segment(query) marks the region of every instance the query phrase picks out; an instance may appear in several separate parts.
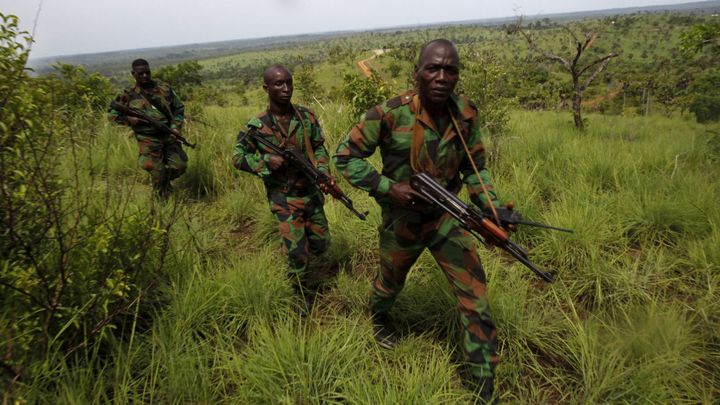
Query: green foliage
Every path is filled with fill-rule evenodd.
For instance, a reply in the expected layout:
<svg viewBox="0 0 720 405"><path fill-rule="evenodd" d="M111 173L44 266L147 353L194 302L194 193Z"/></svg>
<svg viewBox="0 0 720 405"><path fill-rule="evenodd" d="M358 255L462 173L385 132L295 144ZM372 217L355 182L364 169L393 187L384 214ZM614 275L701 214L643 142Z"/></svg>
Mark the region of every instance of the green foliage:
<svg viewBox="0 0 720 405"><path fill-rule="evenodd" d="M43 86L46 93L50 98L50 102L70 116L77 116L81 114L93 113L107 108L108 101L114 93L114 88L107 78L97 73L87 73L83 67L60 63L53 66L54 72L38 80L39 84Z"/></svg>
<svg viewBox="0 0 720 405"><path fill-rule="evenodd" d="M461 60L468 61L463 63L460 82L458 88L458 93L466 95L476 104L481 125L483 129L489 132L491 136L500 134L505 131L509 118L509 111L512 101L507 95L506 83L508 74L504 67L493 57L487 54L481 55L472 52L467 55L462 55Z"/></svg>
<svg viewBox="0 0 720 405"><path fill-rule="evenodd" d="M119 329L139 315L141 299L150 296L151 277L163 268L164 246L169 225L150 215L147 207L139 207L111 190L100 186L96 173L88 173L83 170L89 163L79 145L89 143L98 115L92 109L100 104L99 98L107 91L106 80L67 65L59 67L62 76L35 80L24 74L28 50L22 43L25 33L18 31L16 17L0 15L3 19L0 52L6 57L0 67L0 88L7 89L3 96L0 120L0 219L3 231L0 235L0 294L2 305L0 316L0 349L3 353L0 382L9 388L13 381L31 378L36 366L51 359L66 358L77 350L109 341L113 331ZM50 94L57 89L63 90L56 94Z"/></svg>
<svg viewBox="0 0 720 405"><path fill-rule="evenodd" d="M367 78L359 75L347 74L344 76L343 95L344 99L350 104L353 116L359 117L366 112L369 108L382 102L392 95L385 81L373 71L371 77Z"/></svg>
<svg viewBox="0 0 720 405"><path fill-rule="evenodd" d="M690 103L689 110L694 113L698 122L707 122L720 120L720 69L714 69L698 77L691 86L692 101Z"/></svg>
<svg viewBox="0 0 720 405"><path fill-rule="evenodd" d="M695 25L687 31L682 34L681 39L681 49L686 52L691 53L697 53L707 49L719 56L720 56L720 23L705 23Z"/></svg>
<svg viewBox="0 0 720 405"><path fill-rule="evenodd" d="M230 168L229 155L236 130L264 106L256 69L287 53L287 60L328 48L326 42L299 50L280 49L240 56L252 83L247 106L237 96L203 107L202 123L189 120L185 130L203 146L190 152L190 171L176 183L178 205L149 208L147 176L136 166L137 150L126 129L116 128L90 114L68 121L69 114L57 114L42 86L24 75L23 54L0 47L10 58L1 60L0 130L3 231L13 228L22 240L44 235L37 248L15 249L7 233L1 233L0 310L0 367L3 401L25 403L469 403L475 399L457 371L462 358L457 310L446 279L428 253L421 256L393 310L402 339L395 351L383 351L375 346L365 310L369 286L377 270L377 229L380 211L372 198L336 177L360 211L370 210L368 221L360 221L332 198L325 205L333 240L330 251L310 264L324 271L336 263L340 273L325 282L312 313L302 320L294 313L297 301L285 276L284 257L278 253L277 227L268 209L261 180ZM717 124L702 125L677 117L592 115L593 125L579 138L563 113L512 111L503 136L488 140L488 148L503 148L503 159L489 162L495 186L503 200L513 200L526 218L574 229L573 235L523 227L513 236L541 267L558 269L560 278L552 286L538 282L527 269L496 251L478 247L488 278L489 297L498 329L501 362L497 370L498 393L505 403L714 403L720 394L720 342L716 331L720 329L720 229L719 138ZM430 35L456 39L464 56L463 84L478 84L476 102L491 92L501 98L514 97L532 108L548 108L561 80L555 69L519 69L527 62L519 44L510 40L497 47L501 32L485 28L446 27L419 32L361 35L337 42L341 49L391 46ZM666 21L684 28L698 19L637 15L604 21L608 35L617 35L622 47L652 42L668 59L644 60L639 50L605 81L587 90L590 100L614 92L616 82L628 83L622 93L599 104L614 111L653 112L653 103L705 92L716 82L695 80L706 56L680 65L661 40ZM327 100L319 113L330 152L358 119L349 101ZM22 292L42 296L63 277L50 278L64 259L71 275L48 334L55 344L44 351L44 332L37 325L50 313ZM341 78L320 73L337 68L323 63L314 65L316 79L328 88ZM547 41L557 41L555 24L535 24ZM496 51L490 63L477 63L485 44ZM74 243L63 257L55 236ZM383 78L390 58L372 63ZM238 83L213 83L209 87L221 93ZM224 74L232 74L231 64L216 63ZM51 207L61 207L60 227ZM31 254L41 266L27 264ZM369 161L379 169L377 153Z"/></svg>
<svg viewBox="0 0 720 405"><path fill-rule="evenodd" d="M198 86L202 84L201 70L204 68L198 62L193 60L180 63L174 66L164 66L154 70L153 72L153 76L168 83L177 91L181 94L193 86Z"/></svg>
<svg viewBox="0 0 720 405"><path fill-rule="evenodd" d="M309 105L314 99L321 98L323 92L315 77L315 70L312 65L307 64L303 64L293 72L293 84L295 89L299 94L295 93L294 97L303 105Z"/></svg>

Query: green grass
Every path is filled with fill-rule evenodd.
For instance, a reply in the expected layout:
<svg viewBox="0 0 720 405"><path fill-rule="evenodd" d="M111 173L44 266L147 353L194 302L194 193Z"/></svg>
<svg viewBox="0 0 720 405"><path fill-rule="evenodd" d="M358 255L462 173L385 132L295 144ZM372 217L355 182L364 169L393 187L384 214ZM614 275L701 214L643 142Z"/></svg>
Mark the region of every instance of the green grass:
<svg viewBox="0 0 720 405"><path fill-rule="evenodd" d="M538 265L559 270L559 280L550 286L539 281L527 269L495 251L478 247L490 281L489 294L499 330L501 361L498 371L498 393L508 403L712 403L720 394L720 340L720 290L720 174L708 143L708 127L658 116L626 118L591 115L589 131L575 133L567 113L514 112L509 133L500 138L490 165L501 198L512 201L527 218L576 230L567 234L524 227L513 238L531 248L531 257ZM152 319L141 319L102 354L89 347L65 363L54 357L32 369L33 379L19 382L12 398L31 403L147 402L152 403L348 403L352 404L437 403L471 403L473 395L462 383L457 312L447 281L427 253L418 261L393 311L403 338L395 351L376 348L364 307L377 266L378 209L369 196L339 182L361 211L370 210L367 222L360 221L334 200L325 204L334 244L319 264L338 263L339 273L329 281L307 320L296 316L296 300L285 277L284 263L260 180L236 171L229 161L238 128L259 109L255 107L205 107L203 124L190 127L188 137L202 146L190 152L190 172L177 182L178 219L171 231L167 273L160 276L163 300L153 303ZM137 166L135 144L119 130L100 123L96 138L79 148L87 175L80 183L96 188L100 196L106 187L138 207L150 204L149 179ZM346 106L328 101L319 113L331 152L351 125Z"/></svg>

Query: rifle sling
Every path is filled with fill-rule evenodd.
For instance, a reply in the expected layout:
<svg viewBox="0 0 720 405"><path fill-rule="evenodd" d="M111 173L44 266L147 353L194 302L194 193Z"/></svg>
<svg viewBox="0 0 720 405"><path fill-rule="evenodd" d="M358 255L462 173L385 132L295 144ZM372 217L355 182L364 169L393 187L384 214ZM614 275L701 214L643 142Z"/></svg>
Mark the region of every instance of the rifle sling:
<svg viewBox="0 0 720 405"><path fill-rule="evenodd" d="M305 145L306 153L310 161L314 168L317 168L317 162L315 158L314 152L312 148L311 142L305 126L303 118L297 109L293 107L292 108L296 118L299 122L302 128L302 134L304 141ZM290 136L285 129L278 120L276 120L272 114L268 112L272 117L283 136L285 140L281 140L279 136L276 134L274 135L282 147L290 140Z"/></svg>
<svg viewBox="0 0 720 405"><path fill-rule="evenodd" d="M152 97L146 97L145 90L141 88L139 93L142 98L156 108L160 112L163 114L168 121L168 126L171 127L173 122L171 111L168 109L166 110L164 105L160 104Z"/></svg>

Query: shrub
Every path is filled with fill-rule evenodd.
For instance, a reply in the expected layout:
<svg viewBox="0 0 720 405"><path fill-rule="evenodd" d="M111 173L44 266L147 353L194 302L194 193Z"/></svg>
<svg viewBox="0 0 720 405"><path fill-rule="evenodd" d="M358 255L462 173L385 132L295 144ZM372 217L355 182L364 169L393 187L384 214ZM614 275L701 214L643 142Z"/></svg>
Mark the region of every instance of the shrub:
<svg viewBox="0 0 720 405"><path fill-rule="evenodd" d="M366 112L369 108L382 102L386 99L391 96L390 89L383 79L374 72L369 78L351 74L346 74L344 78L343 95L346 101L351 105L353 116L357 117Z"/></svg>
<svg viewBox="0 0 720 405"><path fill-rule="evenodd" d="M76 350L105 340L113 329L120 329L126 320L133 321L164 263L168 231L172 222L161 221L144 206L135 206L108 187L103 191L96 175L81 173L82 163L77 144L90 131L78 132L72 114L54 114L54 97L47 97L46 89L25 74L28 49L22 42L31 40L17 28L17 17L1 15L2 29L0 33L0 53L3 57L0 67L0 88L3 92L0 120L0 212L0 300L2 304L0 332L1 369L0 380L10 386L32 372L30 365L37 361L68 358ZM83 89L88 78L82 69L64 66L61 82L44 82L65 89ZM57 95L64 102L77 102L68 110L78 112L98 101L94 87L83 94ZM61 170L66 164L71 168L69 174ZM106 199L97 198L102 190Z"/></svg>

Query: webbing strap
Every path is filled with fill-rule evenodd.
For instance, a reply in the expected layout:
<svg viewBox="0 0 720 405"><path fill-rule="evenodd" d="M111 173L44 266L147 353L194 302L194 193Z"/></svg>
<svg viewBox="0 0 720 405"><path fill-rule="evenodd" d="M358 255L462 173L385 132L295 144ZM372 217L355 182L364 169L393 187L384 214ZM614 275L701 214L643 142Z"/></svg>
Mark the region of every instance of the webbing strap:
<svg viewBox="0 0 720 405"><path fill-rule="evenodd" d="M487 199L489 205L493 214L493 216L497 225L500 225L500 220L491 198L482 178L476 165L475 164L473 157L466 143L456 119L455 118L451 111L449 110L452 121L454 127L458 134L465 151L473 169L477 177L482 190Z"/></svg>

